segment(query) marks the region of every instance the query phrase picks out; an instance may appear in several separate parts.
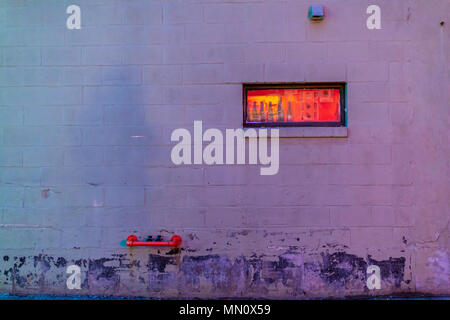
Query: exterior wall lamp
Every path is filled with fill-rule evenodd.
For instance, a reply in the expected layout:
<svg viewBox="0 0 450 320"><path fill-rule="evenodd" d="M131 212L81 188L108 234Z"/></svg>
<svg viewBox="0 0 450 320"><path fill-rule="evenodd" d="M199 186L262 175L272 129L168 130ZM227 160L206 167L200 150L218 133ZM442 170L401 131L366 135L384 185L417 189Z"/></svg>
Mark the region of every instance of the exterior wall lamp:
<svg viewBox="0 0 450 320"><path fill-rule="evenodd" d="M324 19L324 9L322 5L313 5L309 7L308 16L310 20L315 21L320 21Z"/></svg>

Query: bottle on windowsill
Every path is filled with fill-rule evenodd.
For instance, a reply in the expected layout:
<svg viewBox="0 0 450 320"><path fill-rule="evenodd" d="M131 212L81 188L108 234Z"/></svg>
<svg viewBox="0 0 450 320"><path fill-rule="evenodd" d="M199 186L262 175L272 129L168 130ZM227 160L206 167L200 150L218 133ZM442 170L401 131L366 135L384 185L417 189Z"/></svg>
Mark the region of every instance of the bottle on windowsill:
<svg viewBox="0 0 450 320"><path fill-rule="evenodd" d="M273 122L274 120L274 116L272 108L272 102L269 102L267 117L267 122Z"/></svg>
<svg viewBox="0 0 450 320"><path fill-rule="evenodd" d="M280 96L279 100L277 114L277 122L284 122L284 113L282 105L282 100Z"/></svg>
<svg viewBox="0 0 450 320"><path fill-rule="evenodd" d="M251 115L250 121L254 122L258 122L260 121L259 117L260 119L257 108L257 104L256 101L254 101Z"/></svg>
<svg viewBox="0 0 450 320"><path fill-rule="evenodd" d="M288 107L286 119L288 122L292 121L292 115L291 102L288 102Z"/></svg>
<svg viewBox="0 0 450 320"><path fill-rule="evenodd" d="M260 103L260 116L259 114L260 118L259 121L261 122L265 122L265 116L264 107L264 103L262 100Z"/></svg>

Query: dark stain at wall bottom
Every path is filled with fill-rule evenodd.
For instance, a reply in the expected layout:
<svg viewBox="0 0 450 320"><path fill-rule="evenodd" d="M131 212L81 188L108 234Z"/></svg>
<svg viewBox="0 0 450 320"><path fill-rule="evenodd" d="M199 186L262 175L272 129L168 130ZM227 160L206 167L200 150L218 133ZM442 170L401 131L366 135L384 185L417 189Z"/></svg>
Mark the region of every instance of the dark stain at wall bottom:
<svg viewBox="0 0 450 320"><path fill-rule="evenodd" d="M306 280L319 279L319 286L333 288L346 288L355 284L360 288L365 287L367 276L366 272L368 265L374 264L380 267L382 281L384 285L393 289L399 287L404 280L405 258L402 257L379 261L373 259L369 256L365 258L343 252L330 253L322 253L317 261L303 263L299 255L289 251L278 256L257 255L243 256L232 259L225 255L213 254L200 256L172 254L173 255L149 254L145 265L139 260L133 260L129 254L115 254L108 258L92 259L82 259L69 261L65 258L40 255L29 257L18 257L4 256L0 264L2 275L2 285L12 285L13 290L25 292L29 288L38 288L40 293L46 293L46 289L52 286L65 289L67 276L66 267L72 264L80 266L83 273L82 289L87 291L100 289L109 294L116 294L120 287L121 275L127 276L131 274L145 284L148 297L163 293L168 289L175 289L186 297L195 296L205 290L229 296L262 296L281 288L292 297L305 295Z"/></svg>
<svg viewBox="0 0 450 320"><path fill-rule="evenodd" d="M370 255L368 256L366 260L360 257L342 252L337 252L332 254L322 254L322 259L323 261L320 268L320 277L327 283L344 286L351 281L356 280L366 280L367 278L366 270L369 265L376 265L380 268L381 278L385 282L393 282L395 287L399 287L404 278L405 261L405 257L395 258L390 257L389 260L379 261L372 259Z"/></svg>

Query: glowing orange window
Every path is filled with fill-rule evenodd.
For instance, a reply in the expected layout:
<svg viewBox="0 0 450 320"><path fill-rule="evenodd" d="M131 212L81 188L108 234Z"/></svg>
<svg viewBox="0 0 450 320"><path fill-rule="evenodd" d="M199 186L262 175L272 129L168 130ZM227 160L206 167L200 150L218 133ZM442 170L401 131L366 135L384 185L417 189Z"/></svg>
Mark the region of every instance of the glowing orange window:
<svg viewBox="0 0 450 320"><path fill-rule="evenodd" d="M252 127L261 126L345 126L345 104L344 84L308 84L283 86L278 84L272 85L244 85L244 125Z"/></svg>

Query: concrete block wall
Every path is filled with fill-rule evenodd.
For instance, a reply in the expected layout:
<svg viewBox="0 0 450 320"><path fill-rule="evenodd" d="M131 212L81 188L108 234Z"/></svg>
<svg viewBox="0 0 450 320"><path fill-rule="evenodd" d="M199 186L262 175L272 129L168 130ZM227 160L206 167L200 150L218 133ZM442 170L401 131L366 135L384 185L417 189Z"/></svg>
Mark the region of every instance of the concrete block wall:
<svg viewBox="0 0 450 320"><path fill-rule="evenodd" d="M449 37L449 1L402 0L396 1L324 0L326 19L316 24L306 18L311 1L295 0L133 0L2 0L0 10L0 291L14 293L96 294L156 297L227 297L304 298L357 295L414 294L449 294L450 127ZM280 172L273 176L261 176L257 165L210 166L206 165L176 166L170 160L172 130L179 128L193 129L193 120L202 120L205 128L242 128L242 82L320 82L347 81L348 97L348 138L280 138ZM132 233L140 236L181 234L183 241L181 250L120 247L119 242ZM66 29L66 8L73 3L81 7L81 30ZM382 281L380 290L368 291L366 268L372 264L380 265ZM380 5L382 30L368 30L366 8L371 4ZM66 268L72 264L81 266L82 289L68 289Z"/></svg>

